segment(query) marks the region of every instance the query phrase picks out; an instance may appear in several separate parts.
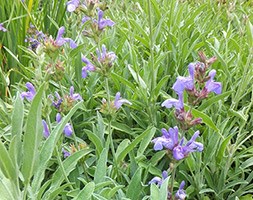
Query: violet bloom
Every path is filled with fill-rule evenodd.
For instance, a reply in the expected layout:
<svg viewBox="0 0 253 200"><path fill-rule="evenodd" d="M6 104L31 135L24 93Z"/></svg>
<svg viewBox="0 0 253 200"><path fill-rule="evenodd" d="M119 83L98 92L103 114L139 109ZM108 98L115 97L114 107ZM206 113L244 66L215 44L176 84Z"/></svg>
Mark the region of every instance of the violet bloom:
<svg viewBox="0 0 253 200"><path fill-rule="evenodd" d="M48 138L50 134L50 132L47 124L45 120L42 120L43 130L43 134L45 138Z"/></svg>
<svg viewBox="0 0 253 200"><path fill-rule="evenodd" d="M70 92L69 96L73 101L82 100L83 100L80 94L78 93L74 93L74 88L72 85L70 88Z"/></svg>
<svg viewBox="0 0 253 200"><path fill-rule="evenodd" d="M2 23L0 23L0 31L7 32L7 31L6 27L5 29Z"/></svg>
<svg viewBox="0 0 253 200"><path fill-rule="evenodd" d="M189 77L185 77L179 76L173 86L172 88L177 94L181 93L179 94L183 93L184 90L187 90L192 91L194 88L194 75L195 65L192 63L190 63L188 67L188 70L190 75Z"/></svg>
<svg viewBox="0 0 253 200"><path fill-rule="evenodd" d="M105 27L109 26L110 27L114 26L115 23L111 20L109 19L103 19L104 12L102 10L98 9L98 21L95 20L95 21L98 25L98 29L102 31Z"/></svg>
<svg viewBox="0 0 253 200"><path fill-rule="evenodd" d="M123 104L127 104L131 105L133 104L129 101L125 99L121 99L120 94L120 92L117 92L115 98L114 103L114 107L118 110Z"/></svg>
<svg viewBox="0 0 253 200"><path fill-rule="evenodd" d="M199 152L203 151L203 144L195 141L196 139L199 135L199 131L196 131L192 137L184 147L183 144L184 139L181 140L180 144L176 146L173 150L173 156L176 160L180 160L186 157L189 153L197 151Z"/></svg>
<svg viewBox="0 0 253 200"><path fill-rule="evenodd" d="M97 57L98 61L103 64L105 64L109 66L112 66L113 60L114 62L117 57L115 53L113 52L107 52L106 46L103 43L102 47L102 51L101 51L98 49L96 49Z"/></svg>
<svg viewBox="0 0 253 200"><path fill-rule="evenodd" d="M182 181L180 185L179 189L176 193L175 196L176 200L184 200L186 198L186 194L183 188L184 188L185 184L185 181Z"/></svg>
<svg viewBox="0 0 253 200"><path fill-rule="evenodd" d="M63 26L59 28L57 36L55 41L54 42L54 43L56 47L60 47L67 42L69 43L71 48L73 49L77 47L76 43L70 38L64 38L62 37L65 31L65 29Z"/></svg>
<svg viewBox="0 0 253 200"><path fill-rule="evenodd" d="M64 128L64 131L63 131L65 135L69 137L70 136L72 135L73 131L73 129L70 123L67 123ZM56 118L56 122L59 123L61 122L61 114L59 113L57 113Z"/></svg>
<svg viewBox="0 0 253 200"><path fill-rule="evenodd" d="M94 66L86 57L82 57L82 63L83 61L86 65L82 68L82 78L86 78L88 74L87 75L87 71L95 71L95 67Z"/></svg>
<svg viewBox="0 0 253 200"><path fill-rule="evenodd" d="M83 24L91 19L90 17L86 16L85 15L82 19L82 22Z"/></svg>
<svg viewBox="0 0 253 200"><path fill-rule="evenodd" d="M174 147L178 144L178 128L176 125L174 128L170 128L169 127L168 132L164 127L161 131L163 135L152 140L152 143L154 143L154 149L155 151L162 150L165 146L165 148L170 150L172 151Z"/></svg>
<svg viewBox="0 0 253 200"><path fill-rule="evenodd" d="M60 123L61 119L61 115L62 114L58 113L56 115L56 122L59 123Z"/></svg>
<svg viewBox="0 0 253 200"><path fill-rule="evenodd" d="M164 181L168 176L168 172L167 171L163 171L162 174L162 178L158 177L154 177L150 182L149 180L149 184L153 184L152 183L156 184L160 187Z"/></svg>
<svg viewBox="0 0 253 200"><path fill-rule="evenodd" d="M26 88L29 90L26 92L22 92L20 96L21 96L22 100L25 98L29 101L32 101L36 93L36 91L32 83L28 82L26 84Z"/></svg>
<svg viewBox="0 0 253 200"><path fill-rule="evenodd" d="M205 88L208 93L213 92L216 94L221 94L222 90L222 86L220 82L216 82L214 81L214 77L216 74L216 70L212 70L209 72L209 76L210 78L206 83Z"/></svg>
<svg viewBox="0 0 253 200"><path fill-rule="evenodd" d="M70 157L69 156L71 155L69 151L67 151L63 148L62 147L62 151L64 158Z"/></svg>
<svg viewBox="0 0 253 200"><path fill-rule="evenodd" d="M70 0L72 1L68 1L67 4L67 11L70 12L74 12L78 7L80 3L80 1L78 0Z"/></svg>
<svg viewBox="0 0 253 200"><path fill-rule="evenodd" d="M70 123L67 123L65 127L64 128L64 132L65 136L70 137L72 135L73 131L73 129Z"/></svg>
<svg viewBox="0 0 253 200"><path fill-rule="evenodd" d="M51 95L48 97L53 101L52 104L56 109L59 109L63 101L62 97L60 96L58 92L55 92L56 100L57 101L55 101L53 96Z"/></svg>
<svg viewBox="0 0 253 200"><path fill-rule="evenodd" d="M166 100L161 104L163 108L164 107L169 108L174 107L177 109L175 110L182 111L184 110L183 95L183 93L178 93L179 100L178 98L178 100L173 98L172 99L168 99Z"/></svg>

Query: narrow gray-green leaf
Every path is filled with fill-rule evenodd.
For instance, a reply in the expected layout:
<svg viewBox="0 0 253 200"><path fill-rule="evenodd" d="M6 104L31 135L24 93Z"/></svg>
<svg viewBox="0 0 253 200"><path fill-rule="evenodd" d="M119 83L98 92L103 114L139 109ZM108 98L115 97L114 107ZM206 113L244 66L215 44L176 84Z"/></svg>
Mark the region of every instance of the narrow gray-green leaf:
<svg viewBox="0 0 253 200"><path fill-rule="evenodd" d="M24 140L23 145L23 153L24 151L23 158L22 173L24 177L24 180L25 184L28 184L34 172L35 166L38 162L39 148L42 136L42 126L41 111L42 97L44 90L44 83L39 89L32 102L27 119L26 128L23 139Z"/></svg>
<svg viewBox="0 0 253 200"><path fill-rule="evenodd" d="M105 147L100 155L97 165L94 177L94 182L97 183L103 182L106 175L107 167L107 160L108 152L106 148Z"/></svg>
<svg viewBox="0 0 253 200"><path fill-rule="evenodd" d="M126 192L126 197L132 199L137 199L135 200L139 199L140 193L141 195L142 187L141 181L142 177L142 169L143 168L139 167L133 176L128 186L128 188Z"/></svg>
<svg viewBox="0 0 253 200"><path fill-rule="evenodd" d="M82 106L83 102L80 102L76 104L70 111L55 128L50 135L46 140L40 151L39 158L39 164L33 179L32 189L36 194L39 189L40 189L40 185L44 177L45 171L47 168L48 163L52 155L57 142L59 140L60 136L62 133L65 126L68 122L72 116L76 111L78 109Z"/></svg>
<svg viewBox="0 0 253 200"><path fill-rule="evenodd" d="M90 200L94 191L95 187L95 183L93 182L89 182L80 192L76 198L73 199L76 200L82 200L80 199L85 200L83 199L87 200Z"/></svg>

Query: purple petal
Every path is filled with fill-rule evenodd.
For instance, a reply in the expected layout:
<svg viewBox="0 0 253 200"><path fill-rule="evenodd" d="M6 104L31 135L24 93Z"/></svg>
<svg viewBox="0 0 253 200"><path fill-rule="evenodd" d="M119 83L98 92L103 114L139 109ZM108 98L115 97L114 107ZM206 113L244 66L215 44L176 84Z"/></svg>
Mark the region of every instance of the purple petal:
<svg viewBox="0 0 253 200"><path fill-rule="evenodd" d="M6 32L7 31L6 27L5 29L2 23L0 23L0 31Z"/></svg>
<svg viewBox="0 0 253 200"><path fill-rule="evenodd" d="M168 172L167 171L163 171L162 174L162 179L165 180L168 176Z"/></svg>
<svg viewBox="0 0 253 200"><path fill-rule="evenodd" d="M103 19L103 21L102 19L98 25L100 30L102 30L107 26L111 27L114 26L115 23L111 20L109 19Z"/></svg>
<svg viewBox="0 0 253 200"><path fill-rule="evenodd" d="M43 134L45 138L48 138L50 134L50 132L47 124L45 120L42 120L43 130Z"/></svg>
<svg viewBox="0 0 253 200"><path fill-rule="evenodd" d="M189 90L193 90L194 88L194 80L190 77L185 77L179 76L173 86L172 88L177 94L181 93L179 94L183 93L184 89Z"/></svg>
<svg viewBox="0 0 253 200"><path fill-rule="evenodd" d="M70 88L70 97L73 97L74 91L74 87L72 85Z"/></svg>
<svg viewBox="0 0 253 200"><path fill-rule="evenodd" d="M103 43L102 47L102 51L101 58L103 61L105 59L107 54L106 51L106 47Z"/></svg>
<svg viewBox="0 0 253 200"><path fill-rule="evenodd" d="M68 2L67 3L67 10L68 12L72 12L76 10L79 5L80 1L79 3L79 0L72 0Z"/></svg>
<svg viewBox="0 0 253 200"><path fill-rule="evenodd" d="M186 198L186 194L184 190L183 189L185 185L185 183L183 180L180 185L179 190L176 192L175 197L177 200L184 200Z"/></svg>
<svg viewBox="0 0 253 200"><path fill-rule="evenodd" d="M57 123L60 123L61 119L61 114L59 113L56 114L56 119Z"/></svg>
<svg viewBox="0 0 253 200"><path fill-rule="evenodd" d="M83 67L82 70L82 78L86 78L88 74L87 73L87 69L88 71L87 67Z"/></svg>
<svg viewBox="0 0 253 200"><path fill-rule="evenodd" d="M158 184L160 186L162 183L162 179L159 177L154 177L150 182L149 180L149 184L153 184L151 183Z"/></svg>
<svg viewBox="0 0 253 200"><path fill-rule="evenodd" d="M188 69L191 79L195 80L194 79L195 64L194 63L191 63L188 65Z"/></svg>
<svg viewBox="0 0 253 200"><path fill-rule="evenodd" d="M91 17L86 16L82 18L82 22L83 24L92 18L89 18Z"/></svg>
<svg viewBox="0 0 253 200"><path fill-rule="evenodd" d="M183 159L185 157L184 152L184 148L183 150L182 146L179 145L177 146L173 149L173 155L174 159L179 160Z"/></svg>
<svg viewBox="0 0 253 200"><path fill-rule="evenodd" d="M36 91L32 83L28 82L26 84L27 89L34 95L36 94Z"/></svg>
<svg viewBox="0 0 253 200"><path fill-rule="evenodd" d="M69 152L62 148L62 152L64 157L65 158L69 157L71 155L70 152Z"/></svg>
<svg viewBox="0 0 253 200"><path fill-rule="evenodd" d="M59 28L57 35L56 40L58 40L62 39L62 37L65 31L65 26L64 28L63 26Z"/></svg>
<svg viewBox="0 0 253 200"><path fill-rule="evenodd" d="M64 128L64 132L65 136L70 137L72 135L73 131L72 127L70 123L67 123L65 127Z"/></svg>

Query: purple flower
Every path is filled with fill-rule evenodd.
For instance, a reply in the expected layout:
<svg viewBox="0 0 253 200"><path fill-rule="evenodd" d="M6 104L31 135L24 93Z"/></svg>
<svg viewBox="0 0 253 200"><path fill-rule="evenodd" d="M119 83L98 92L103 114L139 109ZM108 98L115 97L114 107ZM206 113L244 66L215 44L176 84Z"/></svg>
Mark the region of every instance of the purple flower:
<svg viewBox="0 0 253 200"><path fill-rule="evenodd" d="M94 66L86 57L82 57L82 63L83 61L86 65L82 68L82 78L86 78L88 74L87 75L87 71L95 71L95 67Z"/></svg>
<svg viewBox="0 0 253 200"><path fill-rule="evenodd" d="M222 90L222 86L220 82L216 82L213 80L215 75L216 75L216 70L211 70L209 73L209 75L210 79L206 82L205 89L206 89L208 93L213 92L216 94L221 94Z"/></svg>
<svg viewBox="0 0 253 200"><path fill-rule="evenodd" d="M103 30L104 28L108 26L111 27L115 24L112 20L108 19L103 19L104 12L102 10L98 9L98 21L95 20L96 23L97 21L98 27L99 30Z"/></svg>
<svg viewBox="0 0 253 200"><path fill-rule="evenodd" d="M129 101L125 99L121 99L120 94L120 92L117 92L115 98L114 103L114 107L118 110L122 105L127 103L128 104L132 105L133 104Z"/></svg>
<svg viewBox="0 0 253 200"><path fill-rule="evenodd" d="M196 131L192 137L185 146L182 146L183 144L184 139L181 140L180 144L176 146L173 150L173 156L176 160L180 160L186 157L189 153L197 151L199 152L203 151L203 144L195 141L196 139L199 135L199 131Z"/></svg>
<svg viewBox="0 0 253 200"><path fill-rule="evenodd" d="M184 188L185 184L185 181L182 181L180 185L179 190L176 192L175 197L177 200L184 200L186 198L186 194L183 188Z"/></svg>
<svg viewBox="0 0 253 200"><path fill-rule="evenodd" d="M184 110L183 95L183 93L178 93L179 100L178 98L178 100L176 99L170 99L166 100L162 103L162 107L171 108L171 107L175 107L176 109L176 110L180 111Z"/></svg>
<svg viewBox="0 0 253 200"><path fill-rule="evenodd" d="M78 93L74 93L74 88L72 85L70 88L70 93L69 97L74 101L81 100L83 100L80 94Z"/></svg>
<svg viewBox="0 0 253 200"><path fill-rule="evenodd" d="M69 157L71 154L68 150L67 152L64 148L62 148L62 152L64 157L65 158Z"/></svg>
<svg viewBox="0 0 253 200"><path fill-rule="evenodd" d="M168 176L168 172L167 171L163 171L162 174L162 178L158 177L154 177L150 182L149 180L149 184L153 184L152 183L156 184L160 187L164 181Z"/></svg>
<svg viewBox="0 0 253 200"><path fill-rule="evenodd" d="M7 31L6 27L5 29L2 23L0 23L0 31L7 32Z"/></svg>
<svg viewBox="0 0 253 200"><path fill-rule="evenodd" d="M73 49L77 47L76 43L70 38L64 38L62 37L65 31L65 29L63 26L59 28L57 36L55 41L54 42L55 46L60 47L67 42L70 43L70 47Z"/></svg>
<svg viewBox="0 0 253 200"><path fill-rule="evenodd" d="M61 115L62 114L58 113L56 115L56 122L59 123L60 123L61 119Z"/></svg>
<svg viewBox="0 0 253 200"><path fill-rule="evenodd" d="M22 99L26 98L28 101L32 101L32 100L34 97L36 93L36 91L33 85L31 84L33 83L27 82L26 84L26 88L29 90L26 92L22 92L20 96L21 96Z"/></svg>
<svg viewBox="0 0 253 200"><path fill-rule="evenodd" d="M99 51L99 49L96 49L97 54L98 58L99 61L101 62L105 62L107 60L111 62L115 60L116 58L116 54L113 52L108 52L107 54L107 50L105 45L103 43L102 48L102 52Z"/></svg>
<svg viewBox="0 0 253 200"><path fill-rule="evenodd" d="M82 22L83 24L91 19L90 17L86 16L85 15L82 19Z"/></svg>
<svg viewBox="0 0 253 200"><path fill-rule="evenodd" d="M48 97L53 101L52 104L56 109L59 109L63 101L63 100L57 91L56 93L55 91L56 101L54 101L54 97L51 95Z"/></svg>
<svg viewBox="0 0 253 200"><path fill-rule="evenodd" d="M67 4L67 11L70 12L74 12L78 7L80 3L80 1L78 0L70 0L72 1L68 1Z"/></svg>
<svg viewBox="0 0 253 200"><path fill-rule="evenodd" d="M47 124L45 120L42 120L43 130L43 134L45 138L48 138L50 134L50 132Z"/></svg>
<svg viewBox="0 0 253 200"><path fill-rule="evenodd" d="M154 150L159 151L157 150L161 150L165 147L166 149L173 150L173 149L178 143L178 127L176 126L173 128L169 128L167 132L167 130L163 128L161 131L163 135L152 140L152 141L154 144Z"/></svg>
<svg viewBox="0 0 253 200"><path fill-rule="evenodd" d="M194 71L195 65L192 63L190 63L188 67L188 69L190 76L188 77L183 77L179 76L174 84L172 88L177 94L182 94L185 89L191 91L194 89Z"/></svg>
<svg viewBox="0 0 253 200"><path fill-rule="evenodd" d="M70 123L67 123L65 127L64 128L64 134L68 137L70 137L72 135L73 131L72 127Z"/></svg>

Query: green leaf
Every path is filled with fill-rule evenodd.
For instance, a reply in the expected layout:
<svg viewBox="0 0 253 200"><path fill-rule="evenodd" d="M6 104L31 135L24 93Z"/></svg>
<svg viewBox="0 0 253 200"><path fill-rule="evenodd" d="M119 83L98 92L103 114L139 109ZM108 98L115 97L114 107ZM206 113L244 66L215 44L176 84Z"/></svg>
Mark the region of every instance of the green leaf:
<svg viewBox="0 0 253 200"><path fill-rule="evenodd" d="M65 178L65 174L67 177L70 173L72 171L75 169L77 164L79 160L88 154L92 152L92 150L90 149L84 149L77 152L76 152L65 159L62 164L63 166L64 174L60 166L57 169L53 175L50 188L48 190L47 196L50 194L49 198L47 199L53 199L53 197L51 195L54 194L55 196L55 191L58 190L59 187L64 180Z"/></svg>
<svg viewBox="0 0 253 200"><path fill-rule="evenodd" d="M143 89L147 89L147 86L145 82L140 76L140 75L133 70L129 64L128 67L128 68L134 79Z"/></svg>
<svg viewBox="0 0 253 200"><path fill-rule="evenodd" d="M208 126L220 134L220 131L219 130L215 125L211 118L207 115L202 112L197 110L193 108L192 109L192 115L196 118L200 118L198 117L202 118L202 121ZM186 108L186 110L189 110L189 106L188 105L184 105Z"/></svg>
<svg viewBox="0 0 253 200"><path fill-rule="evenodd" d="M159 200L167 200L168 194L168 182L170 178L171 177L167 177L163 182L160 189L160 195Z"/></svg>
<svg viewBox="0 0 253 200"><path fill-rule="evenodd" d="M16 165L17 167L20 162L22 153L22 149L21 138L23 127L24 108L24 107L22 99L20 97L19 93L17 93L17 97L14 106L14 108L12 116L12 125L11 123L12 131L12 142L15 143L15 147L14 145L13 148L9 148L13 150L11 152L10 150L10 155L13 161ZM15 139L14 137L15 135Z"/></svg>
<svg viewBox="0 0 253 200"><path fill-rule="evenodd" d="M142 169L143 168L139 167L133 176L128 186L126 193L126 197L132 199L137 199L135 200L139 199L139 197L142 191L142 186L141 182L142 176Z"/></svg>
<svg viewBox="0 0 253 200"><path fill-rule="evenodd" d="M149 199L154 200L159 200L160 194L159 187L158 189L157 185L153 184L152 183L150 188L151 198Z"/></svg>
<svg viewBox="0 0 253 200"><path fill-rule="evenodd" d="M1 200L18 200L20 199L17 194L15 190L14 189L15 187L12 181L6 178L2 178L1 176L0 181L0 188Z"/></svg>
<svg viewBox="0 0 253 200"><path fill-rule="evenodd" d="M100 155L103 149L103 144L99 137L94 133L89 130L86 129L84 130L88 137L91 142L95 145L98 157Z"/></svg>
<svg viewBox="0 0 253 200"><path fill-rule="evenodd" d="M28 184L31 178L34 173L35 168L38 163L39 148L42 136L42 126L41 111L42 97L44 90L44 83L39 89L32 102L27 119L26 130L24 134L23 141L24 139L23 146L23 153L24 151L23 158L22 173L24 177L24 184Z"/></svg>
<svg viewBox="0 0 253 200"><path fill-rule="evenodd" d="M82 200L86 199L84 200L90 200L94 191L95 187L95 183L93 182L89 182L80 192L76 198L73 199L75 200L79 200L84 199Z"/></svg>
<svg viewBox="0 0 253 200"><path fill-rule="evenodd" d="M242 163L240 167L243 169L247 168L253 165L253 157L252 157L248 159Z"/></svg>
<svg viewBox="0 0 253 200"><path fill-rule="evenodd" d="M154 126L150 131L148 135L141 141L140 146L138 150L137 156L139 156L143 154L144 154L144 152L148 146L151 142L151 141L153 138L155 134L156 130L156 129Z"/></svg>
<svg viewBox="0 0 253 200"><path fill-rule="evenodd" d="M219 149L217 154L216 159L217 164L220 164L224 155L224 153L228 144L233 136L233 134L232 134L228 136L222 143Z"/></svg>
<svg viewBox="0 0 253 200"><path fill-rule="evenodd" d="M124 139L118 146L117 151L116 149L115 157L118 157L121 152L130 144L130 140L128 139Z"/></svg>
<svg viewBox="0 0 253 200"><path fill-rule="evenodd" d="M0 141L0 168L5 177L10 179L13 180L17 180L18 176L17 177L17 172L13 163L9 154L1 140Z"/></svg>
<svg viewBox="0 0 253 200"><path fill-rule="evenodd" d="M65 126L68 122L72 116L76 111L78 109L82 106L83 102L82 101L78 103L70 110L70 112L62 119L61 123L58 124L46 140L40 151L39 158L39 162L38 167L34 176L32 185L32 189L36 195L37 191L39 191L41 182L43 181L44 175L47 168L48 163L52 156L54 150L56 146L56 144L60 137L62 133Z"/></svg>
<svg viewBox="0 0 253 200"><path fill-rule="evenodd" d="M247 20L246 31L248 40L246 41L248 42L250 47L252 48L253 46L253 26L250 21L251 20Z"/></svg>
<svg viewBox="0 0 253 200"><path fill-rule="evenodd" d="M121 152L117 158L116 162L117 162L118 165L125 157L129 152L135 148L136 148L136 145L144 139L142 138L145 138L148 134L149 132L150 134L150 128L149 128L140 135L134 139L132 143L128 146L127 147L126 149Z"/></svg>
<svg viewBox="0 0 253 200"><path fill-rule="evenodd" d="M104 181L106 175L107 167L107 157L108 151L105 147L100 155L100 157L98 161L94 177L94 182L96 183L100 183Z"/></svg>
<svg viewBox="0 0 253 200"><path fill-rule="evenodd" d="M226 92L221 94L213 97L209 99L200 105L198 108L199 111L202 111L210 106L220 100L222 100L234 92L235 91L228 91Z"/></svg>

